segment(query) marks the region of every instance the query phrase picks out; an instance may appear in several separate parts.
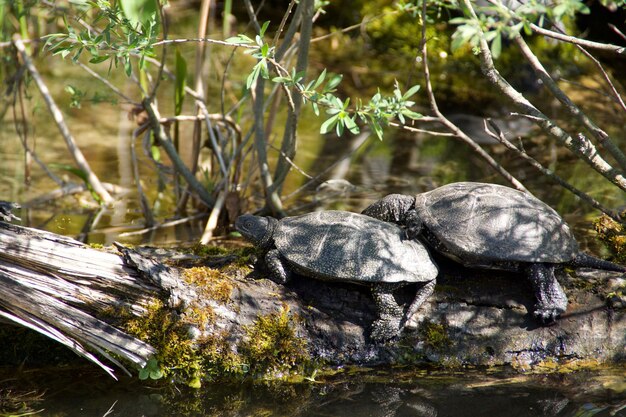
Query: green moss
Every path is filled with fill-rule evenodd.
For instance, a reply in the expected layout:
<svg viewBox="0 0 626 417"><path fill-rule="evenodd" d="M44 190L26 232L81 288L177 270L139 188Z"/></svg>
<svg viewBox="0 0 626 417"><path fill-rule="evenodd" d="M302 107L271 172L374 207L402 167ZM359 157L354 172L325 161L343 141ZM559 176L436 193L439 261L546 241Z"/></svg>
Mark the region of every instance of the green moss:
<svg viewBox="0 0 626 417"><path fill-rule="evenodd" d="M185 270L184 269L183 276L186 282L190 284L194 284L202 293L203 297L223 303L227 303L230 299L232 291L235 285L229 277L218 270L207 267L193 267Z"/></svg>
<svg viewBox="0 0 626 417"><path fill-rule="evenodd" d="M434 323L428 320L423 321L418 329L418 333L421 341L423 341L425 347L429 348L437 352L442 352L450 343L450 339L448 335L448 329L447 325L440 323Z"/></svg>
<svg viewBox="0 0 626 417"><path fill-rule="evenodd" d="M240 345L238 350L248 364L253 375L263 374L278 375L303 368L310 361L306 343L303 339L297 336L296 329L296 319L285 305L280 312L261 316L251 325L246 328L246 335Z"/></svg>
<svg viewBox="0 0 626 417"><path fill-rule="evenodd" d="M203 377L202 360L193 342L188 336L188 328L189 324L180 319L172 310L164 306L162 302L156 301L148 306L147 312L144 316L128 320L125 325L125 330L130 334L150 344L157 350L156 359L165 377L172 378L176 381L183 382L193 386Z"/></svg>

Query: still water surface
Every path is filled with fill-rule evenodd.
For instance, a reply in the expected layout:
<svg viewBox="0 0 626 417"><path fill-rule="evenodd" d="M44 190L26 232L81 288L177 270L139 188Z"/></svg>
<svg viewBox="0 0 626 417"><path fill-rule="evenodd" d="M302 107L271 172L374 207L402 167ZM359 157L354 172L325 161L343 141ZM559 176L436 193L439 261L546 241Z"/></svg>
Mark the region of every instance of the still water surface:
<svg viewBox="0 0 626 417"><path fill-rule="evenodd" d="M347 416L492 417L542 416L581 417L626 416L626 370L581 371L565 375L543 375L523 376L516 374L464 371L453 374L419 370L399 370L393 371L371 370L350 375L341 373L324 381L293 384L275 383L205 384L199 391L181 387L148 387L134 379L117 382L91 369L80 369L49 374L25 373L20 378L22 389L41 394L41 399L30 404L31 410L41 410L37 416L123 416L127 417L154 416ZM1 383L6 386L8 379Z"/></svg>

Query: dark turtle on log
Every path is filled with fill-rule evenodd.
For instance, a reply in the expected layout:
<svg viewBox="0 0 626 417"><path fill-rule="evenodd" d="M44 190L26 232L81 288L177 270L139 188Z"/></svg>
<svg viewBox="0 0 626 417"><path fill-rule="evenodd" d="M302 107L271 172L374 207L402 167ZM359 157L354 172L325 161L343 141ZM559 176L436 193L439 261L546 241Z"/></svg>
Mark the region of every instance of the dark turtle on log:
<svg viewBox="0 0 626 417"><path fill-rule="evenodd" d="M260 217L247 214L239 217L234 226L244 237L266 252L265 261L275 282L283 284L288 280L292 271L308 277L330 281L352 282L371 286L379 317L373 324L370 337L375 341L387 340L397 336L406 323L433 291L438 270L422 243L406 238L405 232L398 226L359 214L340 211L322 211L277 220L270 217ZM421 283L416 296L405 315L392 294L396 289L410 283Z"/></svg>
<svg viewBox="0 0 626 417"><path fill-rule="evenodd" d="M533 286L537 301L533 314L542 322L552 322L567 309L567 297L555 277L555 268L566 265L622 272L626 271L624 267L581 252L569 227L557 212L533 196L501 185L467 182L452 183L416 196L391 194L367 207L362 213L379 219L406 226L409 235L424 241L435 250L469 267L515 270L526 274Z"/></svg>

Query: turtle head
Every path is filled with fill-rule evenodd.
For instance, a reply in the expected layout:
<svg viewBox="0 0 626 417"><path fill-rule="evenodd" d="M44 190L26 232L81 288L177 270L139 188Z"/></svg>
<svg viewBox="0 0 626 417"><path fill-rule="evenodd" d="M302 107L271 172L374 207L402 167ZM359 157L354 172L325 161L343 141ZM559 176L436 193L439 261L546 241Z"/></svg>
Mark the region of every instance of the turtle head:
<svg viewBox="0 0 626 417"><path fill-rule="evenodd" d="M238 217L235 223L235 229L245 238L257 246L263 249L268 248L271 244L275 228L277 223L276 219L269 217L262 217L249 214L245 214Z"/></svg>
<svg viewBox="0 0 626 417"><path fill-rule="evenodd" d="M362 211L363 214L385 221L400 224L404 224L408 220L407 217L414 212L416 198L413 196L398 194L391 194L372 204Z"/></svg>

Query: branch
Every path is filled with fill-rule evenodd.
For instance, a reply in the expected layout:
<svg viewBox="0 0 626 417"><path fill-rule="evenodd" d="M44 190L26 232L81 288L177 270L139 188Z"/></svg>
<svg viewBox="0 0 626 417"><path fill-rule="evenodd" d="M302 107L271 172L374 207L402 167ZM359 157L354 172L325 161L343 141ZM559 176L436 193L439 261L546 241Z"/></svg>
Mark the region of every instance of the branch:
<svg viewBox="0 0 626 417"><path fill-rule="evenodd" d="M543 28L531 22L530 27L536 33L555 39L578 45L589 48L613 52L620 54L624 54L626 50L626 47L609 44L590 41L573 36L567 35Z"/></svg>
<svg viewBox="0 0 626 417"><path fill-rule="evenodd" d="M114 200L111 195L107 192L98 178L91 169L86 159L78 147L65 122L62 113L54 101L47 87L27 53L24 44L17 33L13 38L13 42L25 65L33 78L45 101L47 106L61 133L65 140L67 147L79 168L85 173L88 182L96 193L105 204L111 204Z"/></svg>
<svg viewBox="0 0 626 417"><path fill-rule="evenodd" d="M622 170L626 170L626 156L615 144L606 132L601 129L563 92L545 69L542 64L526 43L522 37L519 35L513 39L528 62L529 62L536 74L555 97L564 105L565 109L583 125L615 159L619 164Z"/></svg>
<svg viewBox="0 0 626 417"><path fill-rule="evenodd" d="M609 216L614 220L621 223L622 220L616 212L607 208L586 193L578 189L559 176L551 170L545 167L535 159L528 155L525 151L518 148L508 140L496 124L490 119L484 119L485 128L485 132L490 136L497 140L507 148L515 153L543 174L577 196L588 204Z"/></svg>
<svg viewBox="0 0 626 417"><path fill-rule="evenodd" d="M626 178L601 157L593 144L582 135L573 137L557 125L530 102L501 76L494 65L490 50L483 33L480 40L480 48L481 68L488 80L492 83L516 105L523 113L535 118L539 126L548 134L556 139L595 170L621 189L626 191ZM478 19L470 0L462 0L467 11L474 19Z"/></svg>
<svg viewBox="0 0 626 417"><path fill-rule="evenodd" d="M480 156L499 174L509 182L517 189L530 194L523 184L507 171L496 161L478 144L468 136L453 123L446 118L440 111L437 104L430 79L430 73L428 63L427 41L426 34L426 2L424 1L422 7L422 16L421 51L423 63L423 72L425 80L425 86L427 94L432 110L434 114L444 126L465 143L476 153Z"/></svg>
<svg viewBox="0 0 626 417"><path fill-rule="evenodd" d="M173 143L166 133L163 127L159 122L160 116L156 108L149 98L143 100L143 105L148 115L152 129L159 144L163 147L177 169L181 174L185 180L202 201L205 204L211 208L214 204L214 199L207 191L204 187L195 177L181 159L176 150Z"/></svg>
<svg viewBox="0 0 626 417"><path fill-rule="evenodd" d="M290 169L290 165L289 160L293 160L296 153L297 131L297 125L302 103L302 100L296 100L292 103L294 107L289 109L284 131L280 155L277 164L274 177L274 187L279 193ZM299 45L296 67L296 73L302 73L305 77L308 64L308 56L312 31L312 23L314 8L314 0L301 0L302 6L300 15L301 25ZM298 93L297 87L293 87L291 92Z"/></svg>

